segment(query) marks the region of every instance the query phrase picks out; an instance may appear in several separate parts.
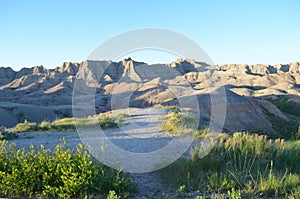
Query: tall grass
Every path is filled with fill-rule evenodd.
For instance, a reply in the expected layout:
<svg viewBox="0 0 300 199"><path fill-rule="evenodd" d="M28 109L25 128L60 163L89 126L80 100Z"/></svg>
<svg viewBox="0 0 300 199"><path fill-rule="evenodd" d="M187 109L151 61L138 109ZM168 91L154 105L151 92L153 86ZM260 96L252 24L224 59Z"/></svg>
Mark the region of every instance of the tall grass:
<svg viewBox="0 0 300 199"><path fill-rule="evenodd" d="M7 141L0 141L0 195L16 198L25 197L51 198L55 197L64 198L87 198L91 197L98 198L105 198L112 195L124 198L128 197L135 191L130 179L124 173L105 167L99 163L93 162L91 157L80 143L77 147L77 151L73 153L63 144L57 145L54 151L46 150L43 145L37 147L31 146L29 150L22 148L17 150L14 145L10 145L8 150Z"/></svg>
<svg viewBox="0 0 300 199"><path fill-rule="evenodd" d="M233 136L221 137L208 155L201 159L201 147L195 148L191 159L182 158L168 167L158 172L163 181L175 187L186 186L188 190L198 190L203 193L209 195L217 193L222 194L227 197L233 192L239 192L234 194L239 195L243 198L260 198L264 197L279 198L300 198L300 182L299 178L300 170L299 166L300 162L300 141L285 141L281 139L268 139L266 136L246 133L235 133Z"/></svg>

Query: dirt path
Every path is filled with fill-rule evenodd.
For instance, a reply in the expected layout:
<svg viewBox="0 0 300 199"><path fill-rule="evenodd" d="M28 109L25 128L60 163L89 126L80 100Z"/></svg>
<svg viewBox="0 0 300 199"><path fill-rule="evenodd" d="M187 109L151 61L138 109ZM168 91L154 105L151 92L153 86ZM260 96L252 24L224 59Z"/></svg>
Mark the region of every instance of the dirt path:
<svg viewBox="0 0 300 199"><path fill-rule="evenodd" d="M165 110L152 108L150 109L130 109L128 114L132 115L124 121L129 124L127 125L121 126L120 129L112 129L104 131L107 139L108 139L117 146L125 150L137 153L145 153L157 150L169 143L173 138L160 131L160 125L162 122L160 118L161 116L166 114ZM20 133L18 138L8 142L10 143L14 142L18 148L24 147L28 148L32 145L43 145L47 148L53 150L56 145L60 143L62 138L66 139L66 143L74 152L76 149L76 145L80 143L85 143L89 141L82 142L82 136L79 136L77 132L32 132L28 133ZM155 172L149 173L141 173L131 174L137 186L139 192L135 198L142 198L143 196L147 198L160 198L168 192L169 192L156 177ZM93 142L98 138L92 138Z"/></svg>

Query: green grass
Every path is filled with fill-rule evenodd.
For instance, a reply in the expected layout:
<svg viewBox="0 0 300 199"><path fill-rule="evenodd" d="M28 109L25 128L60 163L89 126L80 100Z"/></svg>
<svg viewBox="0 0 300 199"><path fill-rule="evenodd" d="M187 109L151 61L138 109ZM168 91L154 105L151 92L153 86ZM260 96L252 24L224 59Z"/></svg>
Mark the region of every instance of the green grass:
<svg viewBox="0 0 300 199"><path fill-rule="evenodd" d="M28 198L34 197L43 198L129 198L135 190L135 188L129 176L120 171L108 168L97 162L93 162L91 157L85 148L80 143L77 147L77 151L73 153L63 144L57 145L54 151L46 150L42 145L38 147L32 146L28 150L23 148L17 149L13 143L8 147L6 141L0 141L0 196L19 198L23 197Z"/></svg>
<svg viewBox="0 0 300 199"><path fill-rule="evenodd" d="M75 122L78 122L78 126L79 125L91 126L99 124L101 128L106 129L113 128L117 128L118 126L123 124L122 121L127 118L129 117L129 115L124 113L121 113L115 116L113 116L108 113L106 114L100 114L96 116L89 118L68 118L58 119L52 122L44 121L43 121L39 124L31 122L30 122L26 120L22 123L17 124L13 129L13 132L24 132L45 131L74 131L76 130L76 126Z"/></svg>
<svg viewBox="0 0 300 199"><path fill-rule="evenodd" d="M300 141L276 139L270 139L263 135L244 133L236 133L231 136L220 137L211 152L202 159L200 146L195 148L191 159L181 158L171 165L159 171L158 175L165 184L177 189L182 186L185 186L187 191L200 191L203 195L207 196L215 194L220 194L225 198L300 198L300 180L299 176L300 172Z"/></svg>

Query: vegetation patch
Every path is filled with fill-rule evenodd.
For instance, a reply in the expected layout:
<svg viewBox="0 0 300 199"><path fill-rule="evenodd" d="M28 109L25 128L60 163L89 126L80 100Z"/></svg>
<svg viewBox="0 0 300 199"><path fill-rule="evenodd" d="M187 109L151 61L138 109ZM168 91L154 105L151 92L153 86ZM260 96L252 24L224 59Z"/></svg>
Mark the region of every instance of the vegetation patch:
<svg viewBox="0 0 300 199"><path fill-rule="evenodd" d="M157 104L153 107L159 109L175 110L179 111L180 109L180 107L175 105L165 105Z"/></svg>
<svg viewBox="0 0 300 199"><path fill-rule="evenodd" d="M192 191L200 192L204 199L209 196L218 195L222 198L300 198L300 180L299 176L300 172L300 141L285 141L281 139L270 139L263 135L244 133L234 133L233 136L223 136L218 139L214 147L209 154L202 158L201 153L203 149L200 147L195 147L191 160L183 157L171 165L159 171L158 175L166 185L172 186L175 190L184 187L187 192Z"/></svg>
<svg viewBox="0 0 300 199"><path fill-rule="evenodd" d="M22 123L20 123L16 125L13 129L13 132L25 132L36 131L37 129L37 124L33 122L28 122L30 121L26 120Z"/></svg>
<svg viewBox="0 0 300 199"><path fill-rule="evenodd" d="M14 139L18 137L16 133L15 135L15 133L6 131L4 127L0 127L0 140L10 140Z"/></svg>
<svg viewBox="0 0 300 199"><path fill-rule="evenodd" d="M162 126L162 130L171 135L177 135L190 133L194 131L193 126L194 123L195 125L195 119L191 116L189 114L180 112L178 113L171 111L166 115L161 118L165 120L165 121Z"/></svg>
<svg viewBox="0 0 300 199"><path fill-rule="evenodd" d="M166 121L162 124L162 130L171 135L181 135L191 133L197 138L199 139L204 137L207 135L208 131L207 129L202 129L197 127L197 122L193 116L187 113L179 112L175 112L171 111L166 115L161 118L162 119Z"/></svg>
<svg viewBox="0 0 300 199"><path fill-rule="evenodd" d="M275 100L270 99L269 101L275 105L282 111L286 113L298 116L300 116L300 104L292 101L289 101L289 96L277 96L279 97Z"/></svg>
<svg viewBox="0 0 300 199"><path fill-rule="evenodd" d="M61 119L58 119L54 121L49 125L44 125L49 127L48 129L44 128L41 128L41 124L39 127L40 127L39 130L44 131L49 131L53 130L58 131L75 131L76 129L75 123L75 119L73 118L65 118ZM41 122L44 123L46 122Z"/></svg>
<svg viewBox="0 0 300 199"><path fill-rule="evenodd" d="M76 126L75 122L78 122L79 125L91 126L99 124L101 128L106 129L113 128L117 128L118 126L123 124L122 121L128 117L129 117L129 115L124 113L121 113L115 116L112 116L108 114L100 114L96 116L89 118L68 118L58 119L52 122L44 121L43 121L39 124L33 123L26 120L22 123L17 124L13 129L13 132L24 132L45 131L74 131L76 130Z"/></svg>
<svg viewBox="0 0 300 199"><path fill-rule="evenodd" d="M269 121L271 122L273 127L276 132L277 133L269 134L267 135L271 138L277 138L290 139L298 130L299 122L296 120L290 117L288 121L280 118L271 113L266 109L263 108L264 113L268 116Z"/></svg>
<svg viewBox="0 0 300 199"><path fill-rule="evenodd" d="M130 178L122 172L108 168L97 162L93 162L91 156L81 144L78 144L76 153L72 153L70 149L63 144L57 145L54 151L46 150L43 145L37 147L32 145L29 150L22 148L17 150L12 143L7 150L7 141L0 141L0 195L7 197L19 198L23 197L54 198L128 198L135 190Z"/></svg>

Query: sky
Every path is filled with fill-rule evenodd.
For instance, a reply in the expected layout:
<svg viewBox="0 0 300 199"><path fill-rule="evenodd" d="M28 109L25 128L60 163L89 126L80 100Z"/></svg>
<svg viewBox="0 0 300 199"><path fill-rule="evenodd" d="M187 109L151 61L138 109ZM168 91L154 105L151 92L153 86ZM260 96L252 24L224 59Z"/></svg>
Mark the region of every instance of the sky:
<svg viewBox="0 0 300 199"><path fill-rule="evenodd" d="M261 63L266 64L288 63L300 60L300 1L296 0L205 0L188 0L182 1L166 0L136 1L132 0L124 1L107 0L99 1L53 0L49 1L31 0L24 1L8 0L0 0L0 66L9 67L18 70L23 67L30 67L43 64L46 68L54 68L67 61L80 62L86 59L93 50L103 42L120 33L140 28L151 27L173 30L188 37L198 43L208 54L215 64L240 63L255 64ZM130 55L134 59L151 63L158 62L172 62L176 57L167 53L146 51Z"/></svg>

